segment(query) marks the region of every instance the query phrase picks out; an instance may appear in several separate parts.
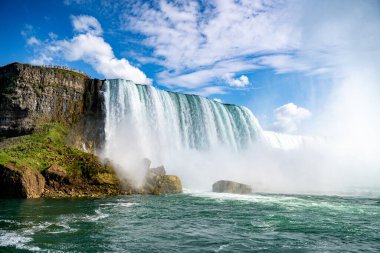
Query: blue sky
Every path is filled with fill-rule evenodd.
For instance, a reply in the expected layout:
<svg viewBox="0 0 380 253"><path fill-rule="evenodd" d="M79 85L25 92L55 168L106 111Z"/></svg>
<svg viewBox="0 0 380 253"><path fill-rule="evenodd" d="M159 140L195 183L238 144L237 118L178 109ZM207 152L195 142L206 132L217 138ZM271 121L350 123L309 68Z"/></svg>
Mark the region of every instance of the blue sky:
<svg viewBox="0 0 380 253"><path fill-rule="evenodd" d="M164 89L201 95L250 108L266 128L287 132L304 133L309 125L319 117L335 83L343 77L340 70L345 63L340 56L352 51L352 45L358 45L358 34L373 34L373 30L362 28L374 23L373 19L378 20L379 1L296 1L275 0L239 1L226 0L212 1L132 1L82 0L40 1L2 0L0 4L1 15L0 66L17 61L26 63L64 65L80 70L98 78L127 78L139 83L147 83ZM374 44L362 43L364 50Z"/></svg>

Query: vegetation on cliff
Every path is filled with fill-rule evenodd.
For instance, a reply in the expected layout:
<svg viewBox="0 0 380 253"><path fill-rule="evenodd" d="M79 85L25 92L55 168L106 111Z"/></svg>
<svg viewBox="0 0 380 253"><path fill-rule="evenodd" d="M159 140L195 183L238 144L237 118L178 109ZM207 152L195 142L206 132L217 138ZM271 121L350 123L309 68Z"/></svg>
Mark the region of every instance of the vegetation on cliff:
<svg viewBox="0 0 380 253"><path fill-rule="evenodd" d="M21 173L23 170L17 168L34 168L45 176L47 181L45 196L69 196L73 195L77 196L90 194L94 195L116 194L121 193L119 182L111 166L100 162L96 156L73 147L66 143L66 137L69 132L68 127L63 124L57 123L51 123L38 126L33 134L6 139L0 142L0 165L5 166ZM58 167L64 174L63 178L49 177L52 173L50 168L53 166Z"/></svg>
<svg viewBox="0 0 380 253"><path fill-rule="evenodd" d="M12 162L18 165L23 166L27 165L33 167L41 172L52 164L56 164L62 167L71 175L79 175L90 176L93 174L100 173L104 170L104 166L99 162L93 154L90 154L69 146L65 143L65 138L70 130L65 125L58 123L52 123L50 124L39 125L35 132L33 134L12 138L6 139L0 144L2 148L0 151L0 163L5 164L8 162Z"/></svg>

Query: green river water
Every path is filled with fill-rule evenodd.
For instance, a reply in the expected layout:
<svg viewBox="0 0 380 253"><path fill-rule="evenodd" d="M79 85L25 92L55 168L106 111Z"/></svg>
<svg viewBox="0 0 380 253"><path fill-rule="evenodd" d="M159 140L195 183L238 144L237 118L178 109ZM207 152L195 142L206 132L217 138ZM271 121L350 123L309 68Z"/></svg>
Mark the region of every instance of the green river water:
<svg viewBox="0 0 380 253"><path fill-rule="evenodd" d="M278 195L264 194L242 195L207 193L187 193L178 195L156 196L121 196L90 199L52 199L20 200L16 199L0 200L0 252L188 252L380 252L380 198L292 195Z"/></svg>

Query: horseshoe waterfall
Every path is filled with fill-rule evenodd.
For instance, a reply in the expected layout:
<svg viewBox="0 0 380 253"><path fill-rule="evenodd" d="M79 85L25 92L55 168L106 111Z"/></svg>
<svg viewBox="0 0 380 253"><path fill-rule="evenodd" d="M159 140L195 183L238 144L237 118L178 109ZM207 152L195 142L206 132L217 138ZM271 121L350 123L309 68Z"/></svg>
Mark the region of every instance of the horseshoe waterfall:
<svg viewBox="0 0 380 253"><path fill-rule="evenodd" d="M226 163L241 160L242 154L250 158L253 146L257 145L285 149L293 149L305 144L306 137L285 135L262 130L256 118L250 110L244 107L222 103L196 95L190 95L160 90L152 86L136 84L130 81L119 79L105 80L103 88L105 117L105 134L106 138L104 152L104 156L110 158L120 164L129 173L139 167L139 162L144 158L148 158L156 165L164 164L168 170L184 176L184 182L188 178L192 178L192 182L200 180L195 176L200 169L204 174L215 169L214 166L218 166L220 174ZM192 176L186 175L191 171ZM131 173L139 174L135 170ZM224 164L219 164L222 159Z"/></svg>

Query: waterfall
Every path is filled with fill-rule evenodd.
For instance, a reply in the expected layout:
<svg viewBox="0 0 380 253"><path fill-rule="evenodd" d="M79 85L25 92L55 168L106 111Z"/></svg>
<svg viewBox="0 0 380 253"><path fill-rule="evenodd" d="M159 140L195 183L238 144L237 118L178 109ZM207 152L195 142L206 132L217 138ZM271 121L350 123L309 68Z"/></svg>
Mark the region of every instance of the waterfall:
<svg viewBox="0 0 380 253"><path fill-rule="evenodd" d="M270 146L270 147L285 150L297 149L303 147L311 146L315 144L317 144L317 142L323 142L323 139L314 137L307 136L293 135L281 133L279 133L271 131L262 131L262 135L261 136L263 140L263 142Z"/></svg>
<svg viewBox="0 0 380 253"><path fill-rule="evenodd" d="M155 166L164 164L168 170L187 179L198 180L199 173L204 174L213 170L213 175L217 175L216 170L228 170L233 174L237 162L245 163L239 167L245 166L248 171L255 152L251 147L258 146L268 147L281 150L298 149L308 142L308 137L286 135L267 131L263 131L256 118L250 110L245 107L222 103L199 96L183 94L160 90L152 86L136 84L130 81L118 79L105 80L102 90L104 98L105 122L105 142L103 155L121 165L120 167L137 169L142 158L149 158ZM238 174L229 175L230 179ZM260 154L256 152L255 157Z"/></svg>
<svg viewBox="0 0 380 253"><path fill-rule="evenodd" d="M254 115L247 108L233 105L225 104L196 95L188 95L160 90L148 85L140 85L125 80L115 79L106 81L103 88L105 98L106 120L105 130L106 134L106 143L113 140L115 132L124 122L133 129L140 140L140 144L147 150L155 141L162 146L178 149L191 149L204 150L211 149L217 146L227 146L234 150L239 150L247 147L259 138L261 129Z"/></svg>

